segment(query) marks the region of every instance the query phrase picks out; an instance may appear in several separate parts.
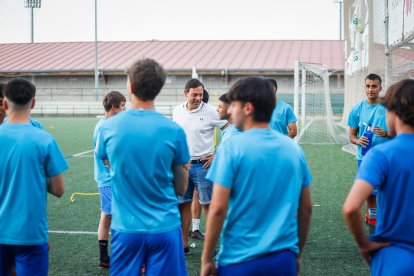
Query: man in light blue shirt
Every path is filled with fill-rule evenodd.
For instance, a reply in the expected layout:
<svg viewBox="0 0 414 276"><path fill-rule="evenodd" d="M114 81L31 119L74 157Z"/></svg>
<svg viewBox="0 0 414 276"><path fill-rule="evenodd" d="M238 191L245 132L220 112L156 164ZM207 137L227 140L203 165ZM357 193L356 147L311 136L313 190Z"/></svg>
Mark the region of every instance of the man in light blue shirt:
<svg viewBox="0 0 414 276"><path fill-rule="evenodd" d="M8 275L14 265L17 275L48 275L48 230L46 209L47 203L47 192L59 197L63 196L64 190L63 173L68 167L66 162L54 138L48 133L41 129L34 127L30 124L30 113L35 103L35 86L27 80L18 78L8 82L4 89L4 107L9 120L0 126L0 166L2 170L0 180L0 275Z"/></svg>
<svg viewBox="0 0 414 276"><path fill-rule="evenodd" d="M293 140L269 128L269 123L275 103L275 97L269 82L262 78L251 77L242 79L235 83L229 91L230 105L229 112L235 126L244 132L227 140L220 146L207 176L214 184L212 201L207 220L206 236L202 258L201 275L215 275L215 265L212 257L221 231L220 248L218 255L218 275L296 275L309 228L312 208L310 190L311 176L302 150Z"/></svg>
<svg viewBox="0 0 414 276"><path fill-rule="evenodd" d="M369 74L365 79L365 91L367 99L360 102L352 108L348 118L348 126L350 127L349 138L350 142L357 145L357 152L356 156L359 168L364 157L362 154L362 148L368 146L368 139L363 135L368 125L372 125L374 134L372 141L371 148L379 144L386 142L391 138L388 136L386 122L386 108L378 103L379 99L379 94L382 89L382 81L380 76L375 74ZM371 208L376 208L376 190L374 190L372 195L367 199L366 206L367 210ZM368 220L368 213L366 216L366 220Z"/></svg>
<svg viewBox="0 0 414 276"><path fill-rule="evenodd" d="M98 238L100 257L98 265L100 267L109 268L110 264L108 252L108 241L111 219L111 200L112 196L111 185L110 166L108 162L97 158L95 153L94 158L94 178L98 186L100 195L101 213L98 229ZM93 146L96 146L97 139L100 134L100 130L103 123L109 118L125 110L126 99L119 91L111 91L103 98L103 106L105 110L105 119L101 119L95 126L93 137Z"/></svg>
<svg viewBox="0 0 414 276"><path fill-rule="evenodd" d="M271 128L279 132L292 138L295 138L297 134L297 119L290 105L283 101L277 98L277 91L278 87L277 82L273 79L268 79L268 80L272 86L272 89L275 95L276 102L269 124Z"/></svg>
<svg viewBox="0 0 414 276"><path fill-rule="evenodd" d="M98 158L109 161L112 180L112 220L111 224L112 236L110 267L110 275L139 275L144 263L147 275L187 275L185 263L181 233L181 222L177 195L183 195L187 189L189 164L190 157L185 134L182 128L172 121L154 110L154 100L161 90L165 82L166 74L163 68L155 61L151 59L142 59L132 64L128 71L128 77L127 86L131 105L130 109L110 118L102 125L95 151Z"/></svg>
<svg viewBox="0 0 414 276"><path fill-rule="evenodd" d="M405 79L391 86L382 102L387 109L387 132L395 138L388 142L376 146L366 154L359 170L355 181L343 206L343 213L346 221L358 245L360 253L370 266L371 275L413 275L414 269L414 209L412 205L414 192L414 79ZM370 196L374 189L378 190L377 224L374 234L368 238L365 234L361 211L362 206L366 198Z"/></svg>
<svg viewBox="0 0 414 276"><path fill-rule="evenodd" d="M222 142L235 135L241 134L241 130L237 129L232 122L232 121L228 113L228 108L230 104L230 101L227 94L224 94L219 97L218 108L217 106L217 111L221 120L227 120L227 124L222 131L221 143Z"/></svg>

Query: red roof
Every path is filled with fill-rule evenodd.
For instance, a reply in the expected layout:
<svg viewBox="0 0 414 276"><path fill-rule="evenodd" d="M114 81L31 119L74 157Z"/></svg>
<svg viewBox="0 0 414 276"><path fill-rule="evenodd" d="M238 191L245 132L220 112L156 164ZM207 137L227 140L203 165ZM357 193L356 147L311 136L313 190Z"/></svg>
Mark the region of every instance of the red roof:
<svg viewBox="0 0 414 276"><path fill-rule="evenodd" d="M155 59L159 62L168 70L190 70L194 66L199 70L221 70L225 68L229 70L293 70L294 61L308 62L325 64L331 70L343 70L345 61L344 54L344 42L336 40L210 40L206 41L141 41L119 42L99 42L99 69L113 71L125 70L135 60L146 57ZM44 72L67 71L93 71L95 67L95 42L62 42L60 43L22 43L0 44L0 72Z"/></svg>

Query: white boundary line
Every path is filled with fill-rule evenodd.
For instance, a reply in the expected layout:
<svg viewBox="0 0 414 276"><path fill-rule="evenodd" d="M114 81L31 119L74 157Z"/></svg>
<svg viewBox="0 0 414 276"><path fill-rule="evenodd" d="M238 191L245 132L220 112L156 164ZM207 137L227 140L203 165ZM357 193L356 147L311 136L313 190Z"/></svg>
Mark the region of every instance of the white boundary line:
<svg viewBox="0 0 414 276"><path fill-rule="evenodd" d="M97 232L85 231L67 231L53 230L49 230L48 233L58 234L62 234L77 235L97 235Z"/></svg>
<svg viewBox="0 0 414 276"><path fill-rule="evenodd" d="M94 150L93 148L92 150L90 150L78 153L71 155L65 157L65 159L67 159L80 156L84 154L90 153L95 151Z"/></svg>

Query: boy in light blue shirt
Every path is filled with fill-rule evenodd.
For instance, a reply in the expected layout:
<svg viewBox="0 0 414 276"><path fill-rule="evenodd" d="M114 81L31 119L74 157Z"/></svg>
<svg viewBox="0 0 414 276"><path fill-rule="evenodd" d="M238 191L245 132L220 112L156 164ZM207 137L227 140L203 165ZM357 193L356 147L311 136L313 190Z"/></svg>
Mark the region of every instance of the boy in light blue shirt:
<svg viewBox="0 0 414 276"><path fill-rule="evenodd" d="M98 238L100 257L98 265L100 267L109 268L110 264L108 252L108 241L111 219L111 200L112 196L111 185L111 179L109 167L110 166L107 160L104 161L97 158L95 153L94 158L94 178L98 186L100 195L101 213L98 229ZM100 120L95 127L93 137L93 145L95 148L102 124L109 118L125 110L126 99L119 91L111 91L103 98L103 104L105 111L105 119Z"/></svg>
<svg viewBox="0 0 414 276"><path fill-rule="evenodd" d="M215 275L215 265L213 259L214 250L221 231L220 248L218 255L218 275L296 275L309 228L312 205L310 191L311 176L302 150L293 140L269 128L269 123L275 103L275 96L268 81L261 78L248 77L236 82L229 91L230 104L229 112L235 126L244 132L224 142L220 146L207 176L214 184L212 201L207 220L207 227L205 243L202 258L201 275Z"/></svg>
<svg viewBox="0 0 414 276"><path fill-rule="evenodd" d="M297 134L297 119L290 105L283 101L277 98L277 92L278 86L276 80L272 79L268 79L269 83L272 85L272 89L275 95L276 102L272 115L271 119L269 123L270 127L278 132L288 136L292 138L295 138Z"/></svg>
<svg viewBox="0 0 414 276"><path fill-rule="evenodd" d="M137 275L141 273L141 268L144 263L147 275L187 275L185 264L181 231L181 223L177 195L183 195L187 189L189 162L190 158L184 130L169 119L154 110L154 100L164 84L166 76L164 69L155 61L151 59L144 59L136 62L128 69L128 77L127 86L131 104L131 109L110 118L101 126L101 130L95 150L98 158L109 161L112 180L112 240L110 266L110 275Z"/></svg>
<svg viewBox="0 0 414 276"><path fill-rule="evenodd" d="M227 120L228 124L226 125L222 131L221 143L222 142L223 142L229 138L236 135L240 134L242 131L235 127L228 113L228 108L230 104L227 93L220 96L218 104L217 111L221 120Z"/></svg>
<svg viewBox="0 0 414 276"><path fill-rule="evenodd" d="M30 124L30 112L35 103L34 97L36 90L35 86L27 80L18 78L8 82L4 89L4 106L9 120L0 126L0 167L3 168L0 178L0 275L8 275L14 265L17 275L48 275L48 231L46 210L47 202L47 192L59 197L63 196L64 188L63 173L68 167L66 162L54 138L48 133L41 129L34 127Z"/></svg>

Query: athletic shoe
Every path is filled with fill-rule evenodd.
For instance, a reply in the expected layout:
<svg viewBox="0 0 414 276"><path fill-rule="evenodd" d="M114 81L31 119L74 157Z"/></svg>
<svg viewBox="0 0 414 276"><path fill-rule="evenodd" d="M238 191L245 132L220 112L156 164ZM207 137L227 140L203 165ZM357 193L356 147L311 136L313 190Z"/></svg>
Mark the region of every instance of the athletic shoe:
<svg viewBox="0 0 414 276"><path fill-rule="evenodd" d="M105 261L99 261L98 266L99 267L106 268L110 268L110 264L109 260Z"/></svg>
<svg viewBox="0 0 414 276"><path fill-rule="evenodd" d="M194 231L193 231L191 236L192 238L200 240L204 240L205 238L203 234L198 230Z"/></svg>
<svg viewBox="0 0 414 276"><path fill-rule="evenodd" d="M187 255L191 253L190 249L187 245L187 247L184 247L184 255Z"/></svg>

